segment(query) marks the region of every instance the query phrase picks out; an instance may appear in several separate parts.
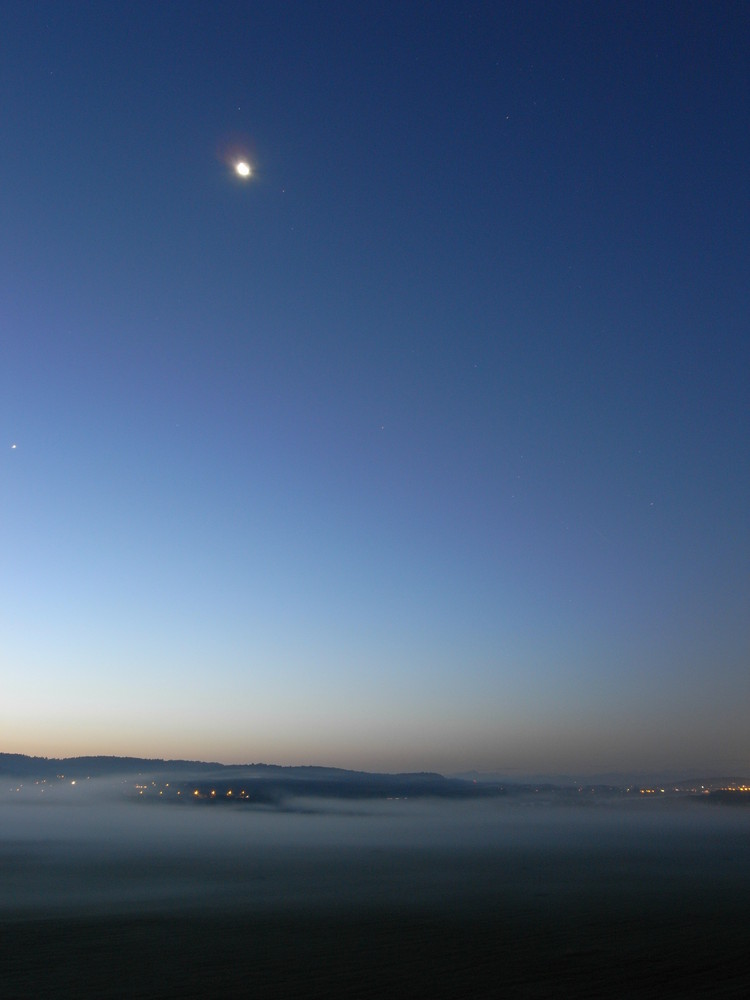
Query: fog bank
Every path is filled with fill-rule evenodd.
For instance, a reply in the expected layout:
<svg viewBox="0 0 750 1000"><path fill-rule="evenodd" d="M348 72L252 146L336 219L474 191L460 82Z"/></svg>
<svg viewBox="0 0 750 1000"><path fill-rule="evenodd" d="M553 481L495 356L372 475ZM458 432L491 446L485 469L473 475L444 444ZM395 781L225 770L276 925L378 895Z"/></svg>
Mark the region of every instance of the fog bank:
<svg viewBox="0 0 750 1000"><path fill-rule="evenodd" d="M750 810L716 807L686 799L585 801L577 804L530 798L451 801L428 799L351 803L299 798L281 808L178 805L113 798L111 784L90 786L76 801L43 797L0 802L0 861L5 875L0 886L0 918L18 918L72 914L185 912L236 909L252 912L387 906L465 909L505 906L521 911L549 898L567 906L585 898L649 898L687 888L703 896L750 886Z"/></svg>

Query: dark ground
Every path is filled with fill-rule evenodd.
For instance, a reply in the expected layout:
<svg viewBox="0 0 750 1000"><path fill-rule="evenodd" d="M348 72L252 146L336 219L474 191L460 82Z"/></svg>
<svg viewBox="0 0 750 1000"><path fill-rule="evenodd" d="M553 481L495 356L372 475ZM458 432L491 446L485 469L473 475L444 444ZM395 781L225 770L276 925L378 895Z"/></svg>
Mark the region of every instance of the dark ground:
<svg viewBox="0 0 750 1000"><path fill-rule="evenodd" d="M75 918L0 923L0 963L3 998L197 998L214 996L259 998L428 996L433 997L747 997L750 993L748 901L739 898L705 903L698 909L686 899L670 899L646 912L634 907L623 912L614 900L611 910L581 908L572 914L540 898L534 912L460 914L395 910L365 913L225 914L174 916Z"/></svg>

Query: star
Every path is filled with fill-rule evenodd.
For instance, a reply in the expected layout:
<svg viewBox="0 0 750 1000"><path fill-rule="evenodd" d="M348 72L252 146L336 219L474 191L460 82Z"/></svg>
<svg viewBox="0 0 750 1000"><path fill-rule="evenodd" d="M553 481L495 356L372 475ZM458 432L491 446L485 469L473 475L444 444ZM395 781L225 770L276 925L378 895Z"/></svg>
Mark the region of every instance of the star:
<svg viewBox="0 0 750 1000"><path fill-rule="evenodd" d="M249 178L252 172L249 164L245 161L240 161L235 164L235 170L238 176L245 178Z"/></svg>

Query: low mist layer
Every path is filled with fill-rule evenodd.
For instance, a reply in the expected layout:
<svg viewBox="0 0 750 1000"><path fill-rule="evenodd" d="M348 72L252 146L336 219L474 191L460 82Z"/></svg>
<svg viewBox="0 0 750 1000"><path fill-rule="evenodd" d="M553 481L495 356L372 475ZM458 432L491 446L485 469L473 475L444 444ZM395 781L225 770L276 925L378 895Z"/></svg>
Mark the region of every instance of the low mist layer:
<svg viewBox="0 0 750 1000"><path fill-rule="evenodd" d="M93 780L77 794L6 798L0 803L0 859L5 873L0 891L0 916L8 918L71 913L147 913L172 909L268 911L343 907L420 906L467 909L506 906L525 909L546 898L570 904L583 898L653 896L686 888L700 895L734 891L750 869L750 810L725 808L690 799L651 800L596 797L582 800L527 796L456 801L431 798L351 801L296 797L280 806L214 807L189 801L184 805L123 796L120 782Z"/></svg>

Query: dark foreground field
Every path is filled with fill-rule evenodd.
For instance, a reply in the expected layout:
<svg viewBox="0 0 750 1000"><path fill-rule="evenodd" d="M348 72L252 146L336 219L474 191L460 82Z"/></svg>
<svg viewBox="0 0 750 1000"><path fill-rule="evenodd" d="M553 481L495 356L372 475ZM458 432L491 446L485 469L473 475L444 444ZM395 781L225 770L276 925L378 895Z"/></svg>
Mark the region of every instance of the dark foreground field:
<svg viewBox="0 0 750 1000"><path fill-rule="evenodd" d="M72 826L58 825L58 836L3 841L0 904L0 994L3 998L314 997L746 997L750 995L750 841L747 817L715 812L652 813L480 810L458 813L403 808L391 816L273 817L220 821L215 814L170 820L155 834L163 815L141 813L118 844L103 825L80 844Z"/></svg>
<svg viewBox="0 0 750 1000"><path fill-rule="evenodd" d="M750 983L747 967L747 925L741 912L725 912L714 921L709 913L683 916L673 910L643 915L590 914L589 919L555 920L541 913L535 921L493 913L464 916L394 912L332 916L296 915L255 918L244 916L78 919L16 923L2 925L0 950L5 998L158 997L373 997L400 996L464 997L747 997Z"/></svg>

